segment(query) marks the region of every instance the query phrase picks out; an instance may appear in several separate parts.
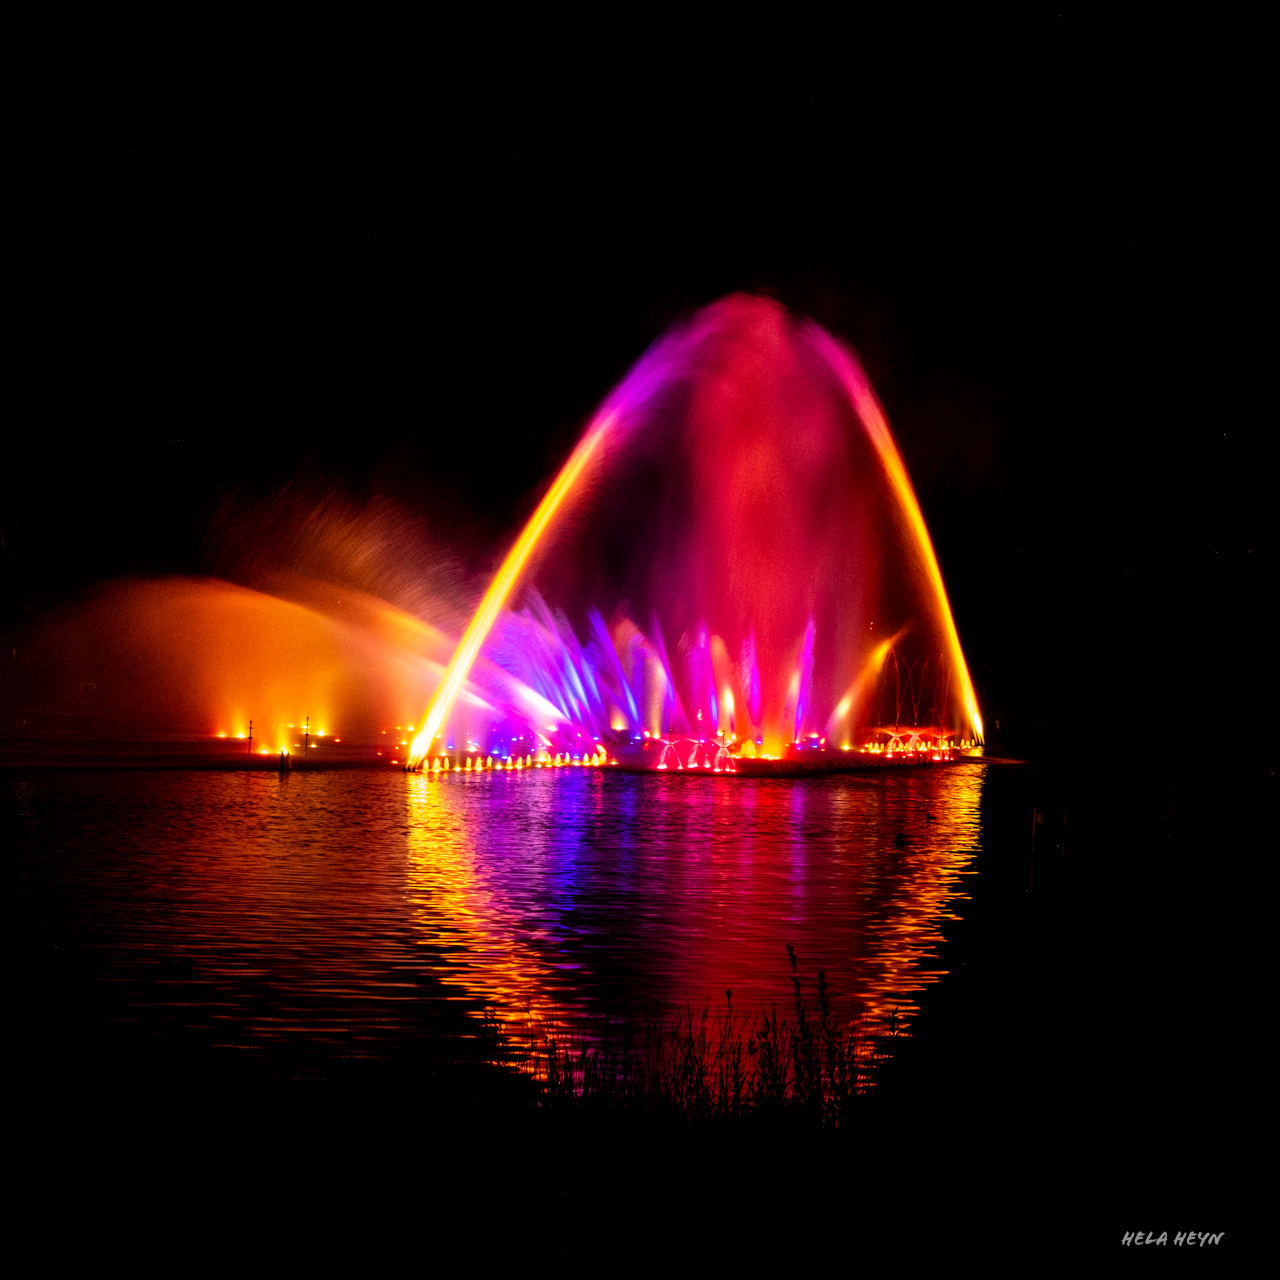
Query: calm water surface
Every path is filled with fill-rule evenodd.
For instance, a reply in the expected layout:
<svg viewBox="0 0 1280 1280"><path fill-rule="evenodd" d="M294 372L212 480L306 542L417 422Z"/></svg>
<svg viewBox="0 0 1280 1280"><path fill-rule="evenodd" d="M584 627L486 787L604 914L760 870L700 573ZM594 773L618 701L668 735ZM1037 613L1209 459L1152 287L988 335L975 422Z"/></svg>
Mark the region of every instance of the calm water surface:
<svg viewBox="0 0 1280 1280"><path fill-rule="evenodd" d="M916 993L939 976L941 925L964 910L965 880L981 841L979 805L986 769L966 766L794 780L662 776L571 770L431 777L396 773L73 773L13 775L4 780L6 841L30 911L44 913L54 934L74 944L120 1020L156 1015L247 1051L290 1040L346 1045L371 1023L394 1024L428 988L472 1011L488 1005L515 1027L528 1016L570 1015L590 1007L603 990L699 1008L731 991L739 1011L793 999L786 943L793 943L810 996L817 969L824 970L843 1017L912 1014Z"/></svg>

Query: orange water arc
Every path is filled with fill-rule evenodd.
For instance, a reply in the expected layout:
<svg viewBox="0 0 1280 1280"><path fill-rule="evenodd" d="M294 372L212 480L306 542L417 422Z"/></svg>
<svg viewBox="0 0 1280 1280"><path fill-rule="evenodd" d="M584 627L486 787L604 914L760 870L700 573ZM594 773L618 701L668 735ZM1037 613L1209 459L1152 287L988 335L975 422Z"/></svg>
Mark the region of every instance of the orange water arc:
<svg viewBox="0 0 1280 1280"><path fill-rule="evenodd" d="M984 742L983 726L975 694L930 536L910 479L889 428L881 406L863 370L849 351L828 338L828 357L836 369L885 470L897 499L908 520L929 581L943 626L951 659L960 676L965 708L976 742Z"/></svg>
<svg viewBox="0 0 1280 1280"><path fill-rule="evenodd" d="M427 755L488 635L530 556L549 523L575 485L604 437L615 421L615 413L609 412L594 421L572 453L508 554L473 616L427 708L422 729L412 744L409 764L415 769Z"/></svg>

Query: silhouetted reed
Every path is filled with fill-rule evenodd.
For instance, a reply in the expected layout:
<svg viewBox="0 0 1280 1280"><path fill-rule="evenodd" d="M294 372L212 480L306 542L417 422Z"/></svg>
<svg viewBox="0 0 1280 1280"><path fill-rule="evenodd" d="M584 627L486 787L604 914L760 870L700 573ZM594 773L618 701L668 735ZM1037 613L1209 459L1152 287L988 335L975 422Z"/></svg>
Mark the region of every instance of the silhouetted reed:
<svg viewBox="0 0 1280 1280"><path fill-rule="evenodd" d="M750 1020L735 1009L731 990L714 1013L708 1004L697 1017L689 1007L670 1024L666 1007L646 1004L638 1022L626 1007L616 1014L601 1000L591 1015L566 1031L532 1019L520 1057L540 1087L546 1105L553 1108L644 1113L692 1123L786 1116L828 1130L849 1125L857 1096L869 1089L876 1066L887 1056L887 1041L897 1035L897 1017L891 1014L887 1034L872 1034L866 1022L841 1024L831 1008L831 994L823 972L817 971L817 1016L807 1007L794 949L788 945L794 991L792 1016L779 1019L776 1004Z"/></svg>

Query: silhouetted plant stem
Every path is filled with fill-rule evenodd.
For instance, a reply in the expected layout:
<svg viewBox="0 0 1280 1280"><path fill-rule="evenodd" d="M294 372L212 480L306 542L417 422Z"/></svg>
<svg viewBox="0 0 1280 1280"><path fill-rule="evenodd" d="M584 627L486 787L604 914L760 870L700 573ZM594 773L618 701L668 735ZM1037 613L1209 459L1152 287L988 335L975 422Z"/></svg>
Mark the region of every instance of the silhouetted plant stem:
<svg viewBox="0 0 1280 1280"><path fill-rule="evenodd" d="M747 1116L792 1115L817 1128L840 1129L852 1123L856 1097L868 1089L877 1063L888 1056L885 1045L898 1034L898 1011L888 1015L889 1035L876 1038L855 1022L842 1026L832 1011L830 990L823 971L817 974L817 1018L808 1013L794 947L788 946L794 993L794 1024L779 1020L775 1005L762 1011L753 1025L738 1016L730 989L714 1018L708 1004L696 1018L691 1007L669 1025L665 1003L654 1009L645 1001L641 1039L627 1007L616 1018L603 998L592 1015L561 1036L548 1026L532 1035L526 1058L549 1106L634 1111L668 1115L687 1122L737 1121Z"/></svg>

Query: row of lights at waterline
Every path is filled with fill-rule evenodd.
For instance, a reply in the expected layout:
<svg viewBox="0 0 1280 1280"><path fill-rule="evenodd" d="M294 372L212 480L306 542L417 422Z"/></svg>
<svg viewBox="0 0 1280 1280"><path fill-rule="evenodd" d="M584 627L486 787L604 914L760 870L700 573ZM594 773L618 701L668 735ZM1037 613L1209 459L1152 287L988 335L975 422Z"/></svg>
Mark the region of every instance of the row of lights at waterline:
<svg viewBox="0 0 1280 1280"><path fill-rule="evenodd" d="M579 758L568 751L552 753L545 738L534 753L505 756L483 755L474 739L466 744L465 759L452 763L461 753L440 754L437 758L429 757L422 767L432 772L476 772L488 770L545 767L590 767L618 762L609 758L605 746L593 738L594 746L591 752L584 751ZM848 742L841 743L840 751L893 756L898 755L931 755L940 752L948 756L955 751L974 751L979 745L973 737L940 741L921 739L913 743L905 738L854 745ZM290 730L302 729L302 741L293 743L292 748L302 748L305 758L311 746L319 747L321 743L310 743L310 737L324 738L328 735L324 729L310 730L308 717L301 726L288 724ZM215 736L220 739L232 738L246 742L248 754L254 754L253 742L256 736L251 720L247 729L233 734L219 730ZM633 740L665 744L667 736L645 730ZM287 745L273 750L260 746L256 753L263 756L292 753ZM734 734L716 735L724 746L732 749L739 741ZM796 747L826 746L826 740L814 735L815 743L797 742ZM408 746L408 739L399 739L387 755L398 754L395 748ZM395 732L413 732L414 726L395 726ZM341 744L342 738L329 738L334 745ZM554 732L558 726L548 726ZM390 763L400 763L394 757ZM762 755L767 760L775 757ZM382 730L384 736L391 730Z"/></svg>
<svg viewBox="0 0 1280 1280"><path fill-rule="evenodd" d="M475 773L570 767L600 767L618 764L616 760L610 760L603 748L598 748L595 753L575 758L567 752L550 755L545 753L535 757L532 753L504 759L491 756L467 756L462 760L455 761L447 755L440 755L423 763L419 771L434 773Z"/></svg>

